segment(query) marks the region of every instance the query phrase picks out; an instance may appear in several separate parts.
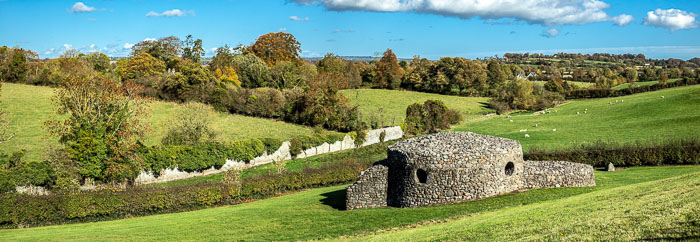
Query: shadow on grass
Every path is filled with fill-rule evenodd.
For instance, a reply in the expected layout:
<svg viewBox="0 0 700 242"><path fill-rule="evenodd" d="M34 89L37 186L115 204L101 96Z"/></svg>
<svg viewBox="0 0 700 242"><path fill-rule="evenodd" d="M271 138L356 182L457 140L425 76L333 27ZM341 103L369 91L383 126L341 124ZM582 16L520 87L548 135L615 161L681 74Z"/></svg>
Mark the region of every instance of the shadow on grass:
<svg viewBox="0 0 700 242"><path fill-rule="evenodd" d="M340 210L346 210L346 192L345 188L338 190L321 194L321 195L325 197L319 201L323 204L327 205L335 209Z"/></svg>

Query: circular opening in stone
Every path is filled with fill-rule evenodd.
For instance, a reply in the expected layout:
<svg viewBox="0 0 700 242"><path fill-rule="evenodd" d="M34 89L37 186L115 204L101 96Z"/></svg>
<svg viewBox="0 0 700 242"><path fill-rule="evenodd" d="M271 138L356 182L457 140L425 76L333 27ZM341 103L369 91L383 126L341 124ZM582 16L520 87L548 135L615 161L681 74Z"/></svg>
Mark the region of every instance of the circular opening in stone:
<svg viewBox="0 0 700 242"><path fill-rule="evenodd" d="M415 173L416 175L417 181L420 183L426 183L427 181L427 177L428 175L426 171L422 169L417 169Z"/></svg>
<svg viewBox="0 0 700 242"><path fill-rule="evenodd" d="M508 162L505 167L505 171L504 169L505 175L509 176L513 174L514 172L514 163L512 162Z"/></svg>

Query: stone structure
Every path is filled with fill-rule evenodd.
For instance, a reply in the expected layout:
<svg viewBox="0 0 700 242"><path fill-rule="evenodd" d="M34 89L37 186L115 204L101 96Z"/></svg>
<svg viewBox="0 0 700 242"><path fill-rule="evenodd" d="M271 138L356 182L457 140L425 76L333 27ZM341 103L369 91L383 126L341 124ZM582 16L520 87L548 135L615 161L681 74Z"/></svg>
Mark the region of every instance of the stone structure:
<svg viewBox="0 0 700 242"><path fill-rule="evenodd" d="M596 186L592 166L562 161L523 161L522 148L518 141L466 132L448 132L408 139L389 146L387 159L376 164L362 173L358 181L347 188L346 208L352 209L389 206L398 207L412 207L459 202L484 198L520 190L548 187L585 186Z"/></svg>
<svg viewBox="0 0 700 242"><path fill-rule="evenodd" d="M607 171L615 171L615 167L614 167L613 163L609 163L607 166Z"/></svg>

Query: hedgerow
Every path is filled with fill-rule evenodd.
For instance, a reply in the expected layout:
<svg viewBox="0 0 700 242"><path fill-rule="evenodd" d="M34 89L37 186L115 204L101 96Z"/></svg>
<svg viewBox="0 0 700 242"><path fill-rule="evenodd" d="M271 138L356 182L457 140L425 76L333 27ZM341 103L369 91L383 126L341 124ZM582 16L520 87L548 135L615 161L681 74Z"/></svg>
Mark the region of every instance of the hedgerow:
<svg viewBox="0 0 700 242"><path fill-rule="evenodd" d="M630 87L618 90L610 89L595 88L591 89L579 89L571 91L566 94L566 99L593 98L615 97L629 95L633 94L659 90L668 88L691 85L695 85L700 83L700 80L696 79L685 78L680 81L664 83L664 84L659 83L652 85L646 86Z"/></svg>

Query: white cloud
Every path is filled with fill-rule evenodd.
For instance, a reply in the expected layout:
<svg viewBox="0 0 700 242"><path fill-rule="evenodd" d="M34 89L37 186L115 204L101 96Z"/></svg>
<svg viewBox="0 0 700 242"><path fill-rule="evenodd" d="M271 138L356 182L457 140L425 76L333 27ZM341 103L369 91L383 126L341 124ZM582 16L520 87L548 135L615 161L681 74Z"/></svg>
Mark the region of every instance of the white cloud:
<svg viewBox="0 0 700 242"><path fill-rule="evenodd" d="M290 15L289 20L295 21L299 21L304 22L311 20L307 17L301 18L302 17L295 16L291 16Z"/></svg>
<svg viewBox="0 0 700 242"><path fill-rule="evenodd" d="M551 28L546 30L541 34L541 36L549 38L551 38L555 37L559 35L559 30L555 28Z"/></svg>
<svg viewBox="0 0 700 242"><path fill-rule="evenodd" d="M281 32L286 32L287 30L287 28L286 27L282 27L281 29L280 27L278 31Z"/></svg>
<svg viewBox="0 0 700 242"><path fill-rule="evenodd" d="M699 23L695 21L696 14L677 9L657 9L653 11L649 11L644 19L644 24L646 25L664 28L666 28L673 32L677 30L697 28Z"/></svg>
<svg viewBox="0 0 700 242"><path fill-rule="evenodd" d="M624 14L622 14L618 16L612 18L612 20L616 25L621 26L625 26L634 21L634 17L630 15Z"/></svg>
<svg viewBox="0 0 700 242"><path fill-rule="evenodd" d="M131 44L127 42L123 45L124 50L125 49L131 49L134 45L135 44Z"/></svg>
<svg viewBox="0 0 700 242"><path fill-rule="evenodd" d="M63 44L63 47L66 49L72 49L72 45L70 44Z"/></svg>
<svg viewBox="0 0 700 242"><path fill-rule="evenodd" d="M457 17L466 19L477 17L484 19L515 19L529 23L547 26L573 24L583 24L606 21L615 21L614 18L623 19L628 17L611 17L604 10L611 6L607 3L596 0L530 0L526 1L506 0L481 1L475 0L315 0L293 0L302 5L319 4L332 11L350 11L354 10L384 12L415 12Z"/></svg>
<svg viewBox="0 0 700 242"><path fill-rule="evenodd" d="M146 17L161 17L159 16L168 17L178 17L191 16L195 16L195 12L193 10L185 11L178 9L174 9L170 10L167 10L161 13L155 12L156 11L151 11L146 14Z"/></svg>
<svg viewBox="0 0 700 242"><path fill-rule="evenodd" d="M86 5L82 2L77 2L72 6L71 11L71 12L76 13L92 12L98 9L94 8L96 7L91 7Z"/></svg>
<svg viewBox="0 0 700 242"><path fill-rule="evenodd" d="M90 49L94 49L96 45L94 44L90 44L89 47Z"/></svg>
<svg viewBox="0 0 700 242"><path fill-rule="evenodd" d="M142 41L147 41L145 42L152 41L156 41L156 39L154 38L146 38Z"/></svg>

